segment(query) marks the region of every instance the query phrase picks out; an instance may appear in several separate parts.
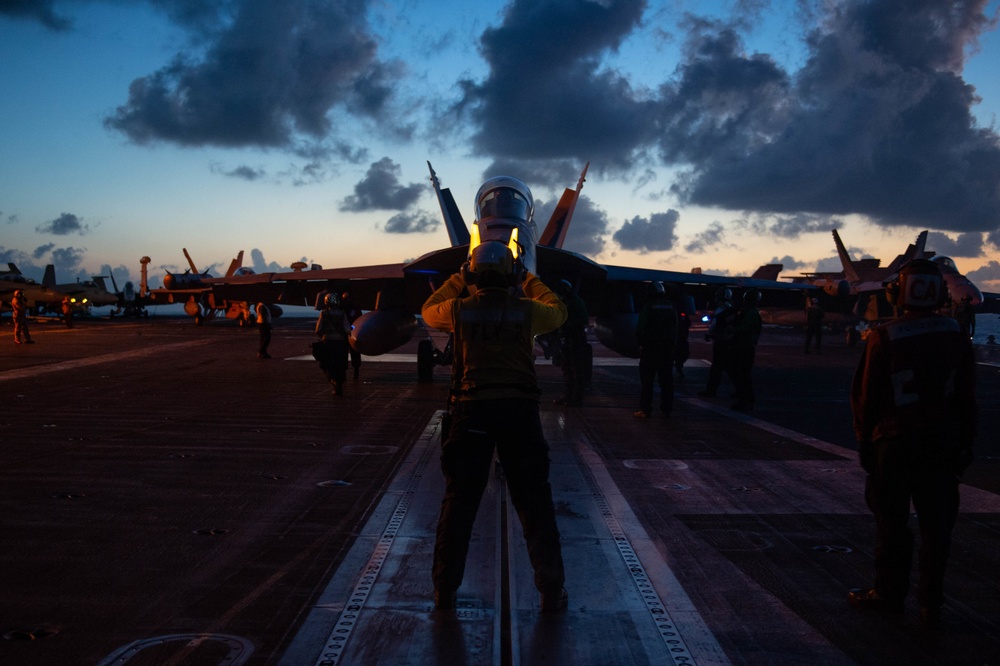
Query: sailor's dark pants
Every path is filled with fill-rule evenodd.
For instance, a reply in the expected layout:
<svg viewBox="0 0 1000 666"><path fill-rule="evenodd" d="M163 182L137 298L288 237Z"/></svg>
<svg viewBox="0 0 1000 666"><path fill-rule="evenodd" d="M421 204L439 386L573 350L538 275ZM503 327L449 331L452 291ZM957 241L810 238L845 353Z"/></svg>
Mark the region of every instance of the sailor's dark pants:
<svg viewBox="0 0 1000 666"><path fill-rule="evenodd" d="M674 391L673 373L674 347L663 342L661 345L645 345L641 348L639 360L640 390L640 409L648 415L652 412L654 388L654 381L658 378L660 393L660 410L665 415L670 415L673 407Z"/></svg>
<svg viewBox="0 0 1000 666"><path fill-rule="evenodd" d="M548 479L550 463L540 420L538 402L530 398L460 401L453 408L449 433L442 447L441 462L446 484L438 525L432 576L435 590L448 594L458 589L462 581L472 532L482 495L488 482L494 450L498 455L512 500L522 525L537 590L546 593L558 592L564 585L564 569L550 485Z"/></svg>
<svg viewBox="0 0 1000 666"><path fill-rule="evenodd" d="M902 601L908 593L914 538L908 525L911 499L917 514L920 537L918 568L918 602L921 606L938 607L943 603L943 580L950 548L951 534L958 514L959 502L958 480L947 454L939 453L943 447L941 443L896 438L876 441L876 469L867 479L865 493L866 501L876 518L875 557L876 578L875 589L886 598Z"/></svg>

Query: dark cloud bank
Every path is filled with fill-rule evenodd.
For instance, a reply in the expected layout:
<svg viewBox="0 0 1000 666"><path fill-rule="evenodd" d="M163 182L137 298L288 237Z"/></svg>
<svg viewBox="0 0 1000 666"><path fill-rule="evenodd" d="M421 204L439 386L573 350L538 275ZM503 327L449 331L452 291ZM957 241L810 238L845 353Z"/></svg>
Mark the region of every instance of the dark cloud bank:
<svg viewBox="0 0 1000 666"><path fill-rule="evenodd" d="M641 179L652 165L683 169L671 191L680 203L779 216L765 229L780 236L829 229L831 216L861 214L886 227L899 225L981 235L1000 246L1000 141L993 128L978 127L971 113L977 91L962 79L964 60L984 31L995 29L996 17L985 15L988 0L843 0L833 3L804 0L798 4L812 24L804 36L807 57L799 71L789 71L768 54L747 52L743 37L766 3L736 3L755 10L723 21L690 15L683 18L682 60L662 63L662 83L645 89L603 62L639 28L658 28L645 0L512 0L499 23L481 33L478 47L490 70L482 80L460 79L448 111L456 141L464 127L476 153L539 175L545 185L564 186L585 160L603 175ZM338 133L338 118L361 120L402 141L412 137L418 120L394 113L404 69L382 57L367 18L367 0L229 0L212 2L147 0L189 31L199 47L132 83L126 99L104 122L136 143L163 141L188 146L262 147L343 155L352 149ZM405 211L416 195L377 162L343 205L350 211L377 208ZM626 222L613 238L623 246L652 252L674 247L675 210ZM58 0L3 0L0 13L63 30L72 27ZM602 245L608 222L598 210L581 244L591 250ZM385 230L422 231L425 225L408 212ZM711 229L693 242L696 249L722 240L721 230ZM253 170L237 170L235 177L255 178ZM420 100L408 100L407 108L421 109Z"/></svg>

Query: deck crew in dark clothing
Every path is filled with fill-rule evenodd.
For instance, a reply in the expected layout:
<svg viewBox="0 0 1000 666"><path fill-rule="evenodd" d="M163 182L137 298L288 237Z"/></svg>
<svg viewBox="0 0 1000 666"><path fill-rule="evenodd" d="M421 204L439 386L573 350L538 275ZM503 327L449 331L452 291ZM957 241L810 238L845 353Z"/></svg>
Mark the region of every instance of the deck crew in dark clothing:
<svg viewBox="0 0 1000 666"><path fill-rule="evenodd" d="M669 417L673 408L673 368L678 329L678 321L674 302L669 298L663 283L653 282L648 285L647 301L639 315L637 325L637 337L640 345L639 368L641 389L640 394L640 409L633 413L637 417L646 418L652 413L654 386L654 382L658 379L660 391L660 410L663 415Z"/></svg>
<svg viewBox="0 0 1000 666"><path fill-rule="evenodd" d="M908 526L911 500L917 514L920 536L917 595L923 626L932 629L940 627L944 577L952 533L959 509L959 477L971 462L977 419L974 372L975 364L971 343L954 319L934 313L944 301L945 284L935 263L920 259L905 264L897 280L886 289L890 302L902 308L903 315L876 329L870 337L854 378L851 395L854 428L860 447L860 462L867 474L865 500L876 518L874 587L850 590L850 603L892 613L901 612L909 589L914 538Z"/></svg>

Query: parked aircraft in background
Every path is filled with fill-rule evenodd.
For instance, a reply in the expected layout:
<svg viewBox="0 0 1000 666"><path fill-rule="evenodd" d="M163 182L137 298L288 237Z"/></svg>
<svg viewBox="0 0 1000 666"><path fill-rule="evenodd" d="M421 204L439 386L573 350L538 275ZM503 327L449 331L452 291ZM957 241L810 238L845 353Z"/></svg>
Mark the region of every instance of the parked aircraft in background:
<svg viewBox="0 0 1000 666"><path fill-rule="evenodd" d="M961 308L978 308L984 301L983 294L968 278L960 273L951 258L926 250L927 230L922 231L913 243L884 268L879 259L852 259L835 228L832 234L843 269L839 272L809 273L792 278L792 283L819 288L819 292L809 296L819 298L824 311L827 325L834 328L844 327L853 330L860 324L869 326L898 314L885 298L885 285L895 278L902 266L912 259L921 258L928 259L938 264L948 288L949 300L945 307L949 315ZM787 310L780 308L761 308L761 315L766 324L805 325L805 303L797 310Z"/></svg>
<svg viewBox="0 0 1000 666"><path fill-rule="evenodd" d="M60 284L56 283L54 266L50 264L46 266L42 283L37 283L33 279L25 277L13 263L8 263L9 270L0 272L0 299L9 305L13 292L19 289L23 291L28 302L30 310L36 313L53 312L60 312L63 299L68 297L74 309L87 311L91 307L117 304L118 299L115 294L107 290L103 282L104 276L96 276L93 281L82 281Z"/></svg>
<svg viewBox="0 0 1000 666"><path fill-rule="evenodd" d="M69 296L74 307L83 308L117 305L119 299L117 294L108 290L104 281L104 276L94 276L91 281L81 281L59 284L56 281L54 265L50 264L45 267L42 285L54 291Z"/></svg>
<svg viewBox="0 0 1000 666"><path fill-rule="evenodd" d="M480 225L476 221L471 234L449 190L443 189L429 162L430 178L441 209L451 245L405 263L326 269L314 265L311 270L202 279L216 302L258 302L311 306L324 291L350 291L353 300L366 312L354 322L350 342L355 349L365 355L377 355L389 352L408 342L420 327L416 316L429 293L460 268L469 256L471 243L496 239L508 244L514 239L521 264L551 285L563 278L570 281L596 317L597 338L607 347L625 356L638 357L635 329L647 282L655 280L677 284L693 300L705 308L719 286L742 288L757 287L770 294L783 294L800 302L802 291L814 288L769 280L603 265L562 248L590 164L584 167L575 189L566 188L540 236L534 223ZM418 369L423 378L431 372L434 362L447 356L435 353L430 338L419 344Z"/></svg>
<svg viewBox="0 0 1000 666"><path fill-rule="evenodd" d="M0 273L0 299L5 307L9 308L14 292L18 290L22 290L29 304L29 308L36 311L40 307L44 308L49 303L60 304L64 296L38 283L34 280L24 276L14 263L8 263L9 270Z"/></svg>
<svg viewBox="0 0 1000 666"><path fill-rule="evenodd" d="M148 284L148 274L147 267L151 260L147 256L141 259L141 278L139 298L153 304L184 303L184 309L187 314L195 318L196 323L213 318L221 312L229 319L237 319L242 326L250 321L250 306L257 301L223 299L217 296L213 290L213 285L220 281L249 277L254 275L253 269L242 266L244 251L240 251L232 261L224 277L215 278L207 271L199 272L187 250L183 248L183 253L191 268L181 274L168 272L163 279L163 289L149 289ZM272 317L279 317L282 313L280 307L271 305Z"/></svg>

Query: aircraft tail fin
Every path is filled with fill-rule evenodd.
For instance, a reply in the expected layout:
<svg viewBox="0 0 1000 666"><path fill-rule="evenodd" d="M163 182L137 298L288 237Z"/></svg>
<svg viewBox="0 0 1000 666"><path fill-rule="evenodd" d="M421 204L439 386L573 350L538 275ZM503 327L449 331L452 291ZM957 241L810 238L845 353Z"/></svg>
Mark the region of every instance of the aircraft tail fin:
<svg viewBox="0 0 1000 666"><path fill-rule="evenodd" d="M768 264L760 266L751 276L751 279L756 279L772 281L777 281L778 276L783 268L783 264L778 263L776 264Z"/></svg>
<svg viewBox="0 0 1000 666"><path fill-rule="evenodd" d="M110 293L107 287L105 280L105 276L91 276L94 282L102 291Z"/></svg>
<svg viewBox="0 0 1000 666"><path fill-rule="evenodd" d="M589 162L587 162L580 176L575 190L566 189L551 216L537 244L547 247L561 249L565 240L573 214L589 168Z"/></svg>
<svg viewBox="0 0 1000 666"><path fill-rule="evenodd" d="M8 262L9 272L9 273L19 275L21 275L21 272L13 262Z"/></svg>
<svg viewBox="0 0 1000 666"><path fill-rule="evenodd" d="M441 189L439 181L433 168L428 160L427 164L431 174L430 178L438 200L452 247L470 244L470 234L467 226L449 189Z"/></svg>
<svg viewBox="0 0 1000 666"><path fill-rule="evenodd" d="M53 264L48 264L45 269L42 282L43 287L51 288L55 287L56 283L55 270Z"/></svg>
<svg viewBox="0 0 1000 666"><path fill-rule="evenodd" d="M183 253L189 264L192 273L196 274L200 272L197 269L186 248L182 248Z"/></svg>
<svg viewBox="0 0 1000 666"><path fill-rule="evenodd" d="M928 233L928 230L924 230L917 237L915 245L915 252L913 258L924 258L926 242Z"/></svg>
<svg viewBox="0 0 1000 666"><path fill-rule="evenodd" d="M111 281L112 285L113 293L117 294L120 293L115 280L114 276L113 271L110 266L107 266L108 270L108 275Z"/></svg>
<svg viewBox="0 0 1000 666"><path fill-rule="evenodd" d="M908 262L913 259L930 258L925 249L928 230L923 230L917 237L913 244L909 244L905 252L894 259L886 269L888 274L892 274L896 273Z"/></svg>
<svg viewBox="0 0 1000 666"><path fill-rule="evenodd" d="M232 277L236 272L242 265L244 255L244 251L240 250L236 258L233 259L224 277Z"/></svg>
<svg viewBox="0 0 1000 666"><path fill-rule="evenodd" d="M860 277L856 270L853 262L836 229L833 229L832 233L842 265L844 270L845 278L853 282L860 282Z"/></svg>

